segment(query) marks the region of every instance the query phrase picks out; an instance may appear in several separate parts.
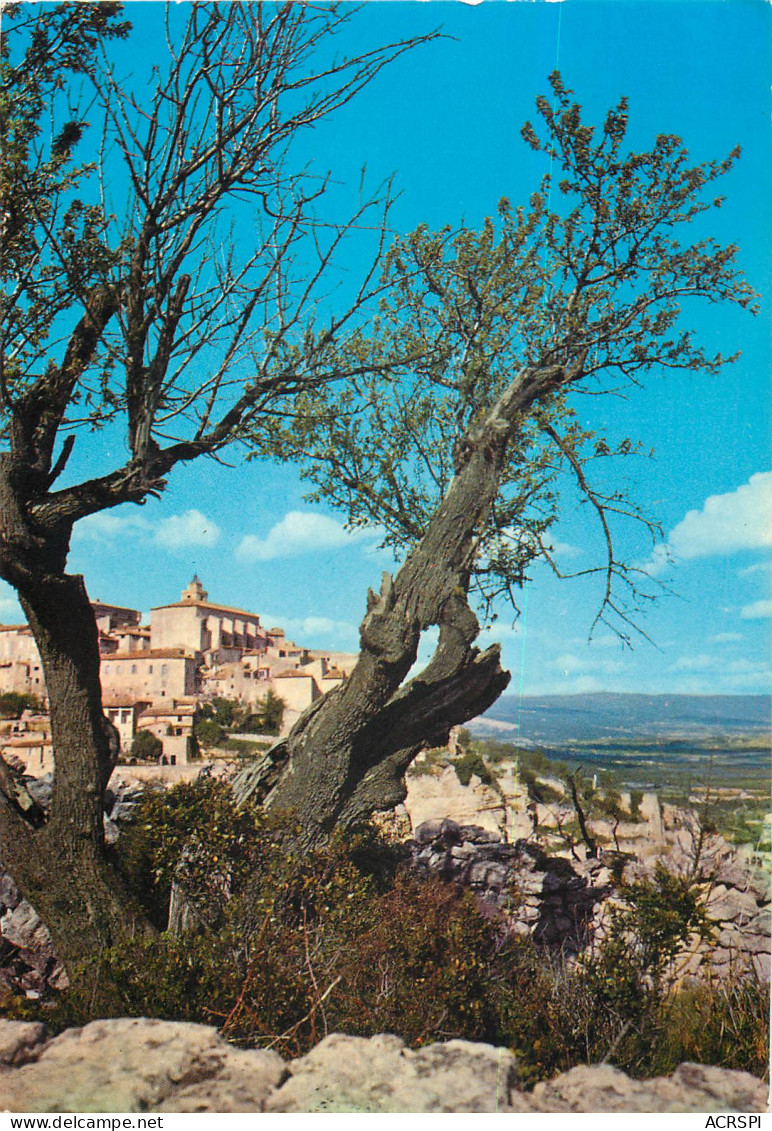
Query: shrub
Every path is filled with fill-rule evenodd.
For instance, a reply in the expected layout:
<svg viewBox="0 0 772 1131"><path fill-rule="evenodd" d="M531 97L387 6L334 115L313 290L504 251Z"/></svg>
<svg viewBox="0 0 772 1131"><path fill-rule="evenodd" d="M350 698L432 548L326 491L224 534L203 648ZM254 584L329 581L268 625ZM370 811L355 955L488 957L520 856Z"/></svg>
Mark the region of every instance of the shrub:
<svg viewBox="0 0 772 1131"><path fill-rule="evenodd" d="M632 821L636 822L642 820L642 816L640 808L644 794L640 789L630 789L630 816Z"/></svg>
<svg viewBox="0 0 772 1131"><path fill-rule="evenodd" d="M150 795L142 801L136 823L119 840L121 866L131 887L163 926L172 879L180 881L196 904L207 911L199 933L123 946L100 955L100 993L86 1002L75 989L59 995L55 1005L18 1004L14 1016L42 1016L53 1029L82 1024L96 1016L145 1015L218 1025L225 1037L242 1045L277 1048L285 1056L301 1055L329 1031L366 1035L394 1031L413 1046L455 1038L509 1045L518 1055L522 1083L527 1086L581 1063L611 1062L636 1076L665 1074L687 1059L766 1074L769 1048L766 992L754 978L678 987L671 975L670 961L685 939L706 929L693 884L660 868L651 882L626 885L605 941L576 964L511 934L502 916L481 913L471 894L438 878L422 879L404 868L399 850L385 844L371 828L334 840L327 846L297 856L282 850L283 825L234 809L228 785L209 776Z"/></svg>
<svg viewBox="0 0 772 1131"><path fill-rule="evenodd" d="M19 718L25 709L36 711L41 711L43 706L41 700L31 695L10 691L0 694L0 718L6 719L13 718Z"/></svg>
<svg viewBox="0 0 772 1131"><path fill-rule="evenodd" d="M172 881L179 883L194 902L205 905L215 927L222 915L226 896L237 896L256 863L260 849L259 824L250 811L234 809L229 785L221 780L202 775L195 782L179 784L171 788L150 790L144 795L135 812L135 820L122 834L116 854L116 862L131 889L159 929L166 928Z"/></svg>
<svg viewBox="0 0 772 1131"><path fill-rule="evenodd" d="M139 730L134 737L131 747L131 755L137 759L149 761L156 761L162 756L163 750L163 745L162 740L149 730Z"/></svg>
<svg viewBox="0 0 772 1131"><path fill-rule="evenodd" d="M454 768L459 781L464 786L468 786L472 775L476 775L484 784L495 785L495 779L482 756L477 751L468 751L453 761Z"/></svg>
<svg viewBox="0 0 772 1131"><path fill-rule="evenodd" d="M203 719L194 725L194 734L196 739L201 746L205 748L210 748L218 746L224 738L224 731L221 725L213 720L207 719Z"/></svg>

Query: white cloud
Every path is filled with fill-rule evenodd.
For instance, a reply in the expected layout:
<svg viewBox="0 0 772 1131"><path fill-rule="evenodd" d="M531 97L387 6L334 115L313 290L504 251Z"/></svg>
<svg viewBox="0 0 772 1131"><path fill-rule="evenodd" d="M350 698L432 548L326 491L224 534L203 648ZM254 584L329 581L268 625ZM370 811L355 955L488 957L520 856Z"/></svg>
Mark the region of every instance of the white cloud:
<svg viewBox="0 0 772 1131"><path fill-rule="evenodd" d="M557 540L554 540L551 545L551 552L553 557L564 559L574 559L580 556L583 552L581 548L570 543Z"/></svg>
<svg viewBox="0 0 772 1131"><path fill-rule="evenodd" d="M153 540L164 549L173 550L193 546L211 548L218 542L220 535L220 528L197 509L190 509L180 515L173 515L160 521Z"/></svg>
<svg viewBox="0 0 772 1131"><path fill-rule="evenodd" d="M726 643L739 642L745 638L741 634L734 632L722 632L709 637L709 643Z"/></svg>
<svg viewBox="0 0 772 1131"><path fill-rule="evenodd" d="M267 626L278 625L284 628L287 634L298 644L316 647L309 640L317 639L323 641L318 647L325 647L334 644L356 645L358 640L358 627L349 621L337 620L323 616L313 616L294 618L288 618L279 614L261 613L261 622Z"/></svg>
<svg viewBox="0 0 772 1131"><path fill-rule="evenodd" d="M758 619L772 617L772 599L762 599L742 607L740 614L742 619Z"/></svg>
<svg viewBox="0 0 772 1131"><path fill-rule="evenodd" d="M743 550L764 549L772 546L772 471L756 473L734 491L707 497L701 509L690 510L671 532L667 544L655 547L650 559L643 567L652 577L661 574L669 564L707 556L727 555ZM746 572L755 572L757 567L751 567Z"/></svg>
<svg viewBox="0 0 772 1131"><path fill-rule="evenodd" d="M772 472L762 472L751 476L750 480L732 492L708 497L700 510L691 510L671 532L669 543L675 556L682 560L772 546Z"/></svg>
<svg viewBox="0 0 772 1131"><path fill-rule="evenodd" d="M74 537L102 542L114 540L133 533L148 533L153 531L153 524L146 519L143 514L134 512L122 513L111 510L105 510L87 516L77 522L74 528Z"/></svg>
<svg viewBox="0 0 772 1131"><path fill-rule="evenodd" d="M711 669L716 665L717 659L715 656L707 654L701 654L694 656L682 656L668 669L671 671L697 671Z"/></svg>
<svg viewBox="0 0 772 1131"><path fill-rule="evenodd" d="M74 532L76 538L105 544L119 541L127 536L147 538L163 549L173 551L188 546L213 547L219 539L220 531L217 525L197 509L191 509L179 515L171 515L156 522L149 521L144 514L129 510L103 511L87 516L76 524Z"/></svg>
<svg viewBox="0 0 772 1131"><path fill-rule="evenodd" d="M673 679L668 688L671 694L724 694L759 693L767 690L772 683L772 673L767 666L739 660L736 665L709 673L684 675L679 679Z"/></svg>
<svg viewBox="0 0 772 1131"><path fill-rule="evenodd" d="M265 538L247 534L241 541L236 551L237 560L247 563L270 560L323 550L337 549L364 538L372 539L373 531L348 531L343 524L330 517L312 512L291 511L272 527Z"/></svg>
<svg viewBox="0 0 772 1131"><path fill-rule="evenodd" d="M652 577L656 577L663 573L673 562L673 557L669 545L665 544L661 544L654 547L650 558L647 562L636 563L638 568L640 568L646 572Z"/></svg>
<svg viewBox="0 0 772 1131"><path fill-rule="evenodd" d="M552 662L554 667L558 668L564 676L568 676L580 673L587 676L599 674L609 675L617 673L622 670L623 666L622 662L615 660L579 657L570 653L563 653Z"/></svg>
<svg viewBox="0 0 772 1131"><path fill-rule="evenodd" d="M745 577L765 573L772 574L772 561L760 562L737 571L737 577Z"/></svg>

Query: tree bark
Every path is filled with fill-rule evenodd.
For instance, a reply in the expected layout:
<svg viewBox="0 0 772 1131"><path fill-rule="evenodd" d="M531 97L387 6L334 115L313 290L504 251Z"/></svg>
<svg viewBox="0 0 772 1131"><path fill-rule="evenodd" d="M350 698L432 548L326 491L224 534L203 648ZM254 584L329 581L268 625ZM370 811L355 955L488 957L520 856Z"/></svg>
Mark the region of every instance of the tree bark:
<svg viewBox="0 0 772 1131"><path fill-rule="evenodd" d="M43 532L28 522L14 490L7 454L0 467L0 574L16 588L40 654L49 701L55 764L52 803L46 813L29 798L18 774L0 759L0 860L48 927L57 953L67 969L92 963L104 948L152 930L105 855L103 823L103 796L118 753L112 729L102 712L97 627L82 577L63 573L70 531Z"/></svg>
<svg viewBox="0 0 772 1131"><path fill-rule="evenodd" d="M516 434L523 410L565 378L563 369L544 369L520 372L486 416L465 434L457 452L456 475L421 539L394 579L384 573L380 594L369 593L366 615L361 625L359 661L346 682L310 707L285 740L233 783L238 803L257 803L292 816L290 838L305 847L324 841L337 828L348 828L377 811L388 810L406 797L405 771L423 746L445 743L451 727L465 722L487 709L506 687L511 676L501 668L498 645L481 652L473 645L480 627L466 600L475 549L475 536L496 495L508 446ZM415 661L422 631L433 625L440 627L438 645L428 667L407 683L403 682Z"/></svg>

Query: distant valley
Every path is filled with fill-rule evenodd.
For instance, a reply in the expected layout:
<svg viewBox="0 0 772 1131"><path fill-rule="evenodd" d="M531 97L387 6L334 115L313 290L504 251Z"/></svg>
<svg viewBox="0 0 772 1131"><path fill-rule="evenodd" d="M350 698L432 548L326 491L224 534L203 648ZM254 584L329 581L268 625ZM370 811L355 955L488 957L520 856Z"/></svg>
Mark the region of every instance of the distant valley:
<svg viewBox="0 0 772 1131"><path fill-rule="evenodd" d="M655 695L608 693L543 696L502 696L486 713L469 726L476 736L555 745L577 742L677 738L706 739L740 735L751 742L756 737L762 746L766 745L772 721L772 695Z"/></svg>
<svg viewBox="0 0 772 1131"><path fill-rule="evenodd" d="M594 773L610 772L618 783L631 787L656 790L663 796L689 796L694 789L749 791L767 809L772 775L771 726L772 696L703 696L600 693L564 696L525 697L503 696L486 714L468 725L473 737L493 743L542 748L549 758Z"/></svg>

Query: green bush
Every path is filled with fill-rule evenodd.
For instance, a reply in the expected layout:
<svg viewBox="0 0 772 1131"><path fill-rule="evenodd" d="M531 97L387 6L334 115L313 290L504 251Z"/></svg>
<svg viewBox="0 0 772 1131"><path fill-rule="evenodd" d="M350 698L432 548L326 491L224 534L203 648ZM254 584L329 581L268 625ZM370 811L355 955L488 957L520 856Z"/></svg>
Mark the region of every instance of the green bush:
<svg viewBox="0 0 772 1131"><path fill-rule="evenodd" d="M143 761L156 761L162 756L163 750L163 745L162 740L149 730L139 730L134 737L130 750L131 756Z"/></svg>
<svg viewBox="0 0 772 1131"><path fill-rule="evenodd" d="M481 755L475 751L468 751L453 761L453 765L459 782L464 786L468 786L472 775L476 775L484 784L495 785L495 779L488 766Z"/></svg>
<svg viewBox="0 0 772 1131"><path fill-rule="evenodd" d="M158 929L166 928L172 882L178 882L190 896L207 907L214 925L221 921L226 899L237 895L256 866L261 847L258 821L248 810L235 810L227 782L208 776L202 776L193 782L148 791L137 808L134 822L125 829L115 850L116 863L133 893Z"/></svg>
<svg viewBox="0 0 772 1131"><path fill-rule="evenodd" d="M644 795L642 790L638 789L630 789L630 816L632 821L636 822L642 820L642 816L640 808Z"/></svg>
<svg viewBox="0 0 772 1131"><path fill-rule="evenodd" d="M277 1048L284 1056L298 1056L332 1030L367 1036L386 1031L399 1034L412 1046L459 1037L509 1046L517 1052L522 1084L526 1087L580 1063L610 1062L639 1077L668 1073L685 1059L766 1074L768 1059L767 994L754 978L684 987L674 982L670 962L687 937L708 931L693 884L660 868L650 882L624 885L622 905L612 914L607 939L576 964L511 934L502 916L481 913L471 894L437 878L424 879L405 869L399 850L385 844L372 829L333 839L327 847L296 855L282 849L284 826L234 808L227 784L204 776L196 782L146 796L135 825L119 840L119 857L126 880L161 928L164 924L171 883L177 880L204 914L198 933L115 948L100 956L101 991L85 1000L75 987L45 1005L19 1004L12 1016L42 1016L53 1029L82 1024L96 1016L143 1015L218 1025L226 1038L242 1045Z"/></svg>
<svg viewBox="0 0 772 1131"><path fill-rule="evenodd" d="M25 709L32 710L38 712L43 709L42 701L34 696L11 691L0 694L0 718L7 719L19 718Z"/></svg>
<svg viewBox="0 0 772 1131"><path fill-rule="evenodd" d="M194 735L198 743L205 748L211 748L220 745L224 737L224 731L221 725L212 719L204 719L195 724L194 729Z"/></svg>

